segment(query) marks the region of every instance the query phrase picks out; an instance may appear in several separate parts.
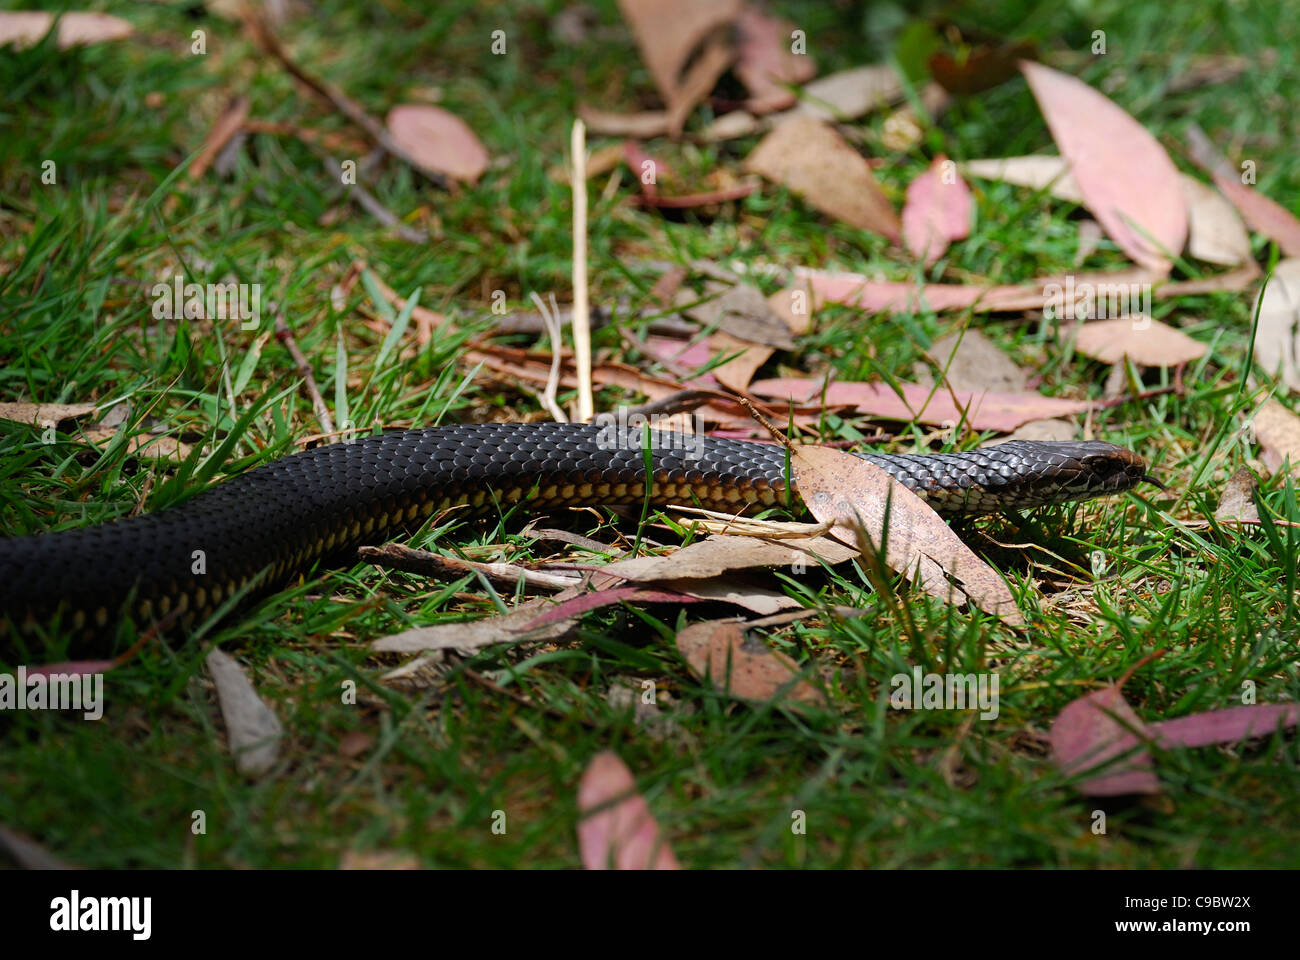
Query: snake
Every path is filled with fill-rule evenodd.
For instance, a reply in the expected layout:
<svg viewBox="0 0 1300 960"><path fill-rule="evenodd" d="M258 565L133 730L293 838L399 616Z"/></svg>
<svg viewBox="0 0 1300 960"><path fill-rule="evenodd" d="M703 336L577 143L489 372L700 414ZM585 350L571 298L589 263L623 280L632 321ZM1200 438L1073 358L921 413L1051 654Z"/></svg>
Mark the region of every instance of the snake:
<svg viewBox="0 0 1300 960"><path fill-rule="evenodd" d="M321 564L355 562L356 548L396 538L449 511L496 516L582 506L687 505L736 514L799 502L786 448L778 444L642 429L625 424L535 422L460 424L376 434L303 450L236 475L162 510L81 528L0 539L0 653L59 635L78 654L112 648L125 621L189 629L217 613L248 605ZM1034 507L1120 493L1149 478L1143 458L1126 448L1099 441L1051 442L1012 440L964 452L909 454L855 452L855 456L877 465L947 518Z"/></svg>

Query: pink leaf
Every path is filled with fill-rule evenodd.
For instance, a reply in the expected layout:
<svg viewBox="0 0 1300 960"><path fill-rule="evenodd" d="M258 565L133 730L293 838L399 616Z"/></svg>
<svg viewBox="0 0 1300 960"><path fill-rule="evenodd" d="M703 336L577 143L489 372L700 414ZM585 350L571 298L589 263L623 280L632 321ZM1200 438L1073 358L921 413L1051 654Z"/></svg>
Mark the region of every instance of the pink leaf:
<svg viewBox="0 0 1300 960"><path fill-rule="evenodd" d="M577 616L592 610L624 601L638 601L650 603L670 603L681 604L699 602L697 598L677 592L640 587L625 586L590 592L561 603L527 624L526 629L530 631L544 625Z"/></svg>
<svg viewBox="0 0 1300 960"><path fill-rule="evenodd" d="M426 105L398 105L390 110L386 119L386 127L398 145L424 167L454 179L470 183L475 183L488 167L489 154L472 130L458 117L444 109Z"/></svg>
<svg viewBox="0 0 1300 960"><path fill-rule="evenodd" d="M605 751L595 756L584 773L578 789L578 804L582 817L578 827L578 839L583 866L591 870L612 868L623 870L661 869L681 869L669 846L659 838L659 830L647 803L636 791L636 785L630 770L613 752Z"/></svg>
<svg viewBox="0 0 1300 960"><path fill-rule="evenodd" d="M1054 720L1050 733L1053 760L1063 772L1070 775L1104 767L1101 771L1077 782L1076 786L1084 795L1103 796L1159 793L1160 786L1150 754L1142 745L1142 738L1149 738L1149 732L1122 697L1118 684L1091 693L1068 704Z"/></svg>
<svg viewBox="0 0 1300 960"><path fill-rule="evenodd" d="M940 425L965 421L972 429L1009 431L1029 421L1072 415L1088 409L1089 402L1045 397L1035 393L1004 393L937 390L914 384L900 384L901 397L887 384L844 381L825 384L818 379L785 378L756 381L750 386L756 396L800 404L823 401L827 407L850 406L864 414L901 422L917 422Z"/></svg>
<svg viewBox="0 0 1300 960"><path fill-rule="evenodd" d="M1067 161L1087 206L1111 239L1137 264L1160 273L1168 273L1171 259L1182 251L1187 237L1188 221L1187 206L1176 168L1159 142L1140 124L1101 93L1076 78L1031 61L1022 61L1020 65L1062 155Z"/></svg>
<svg viewBox="0 0 1300 960"><path fill-rule="evenodd" d="M905 204L901 216L903 238L909 250L928 266L937 261L951 242L968 237L973 209L972 194L958 174L954 163L941 155L935 158L929 170L916 177L907 188Z"/></svg>
<svg viewBox="0 0 1300 960"><path fill-rule="evenodd" d="M1150 728L1160 746L1167 749L1178 747L1196 747L1219 743L1234 743L1245 739L1270 735L1280 727L1295 726L1300 720L1300 703L1279 703L1250 705L1200 713L1154 724Z"/></svg>

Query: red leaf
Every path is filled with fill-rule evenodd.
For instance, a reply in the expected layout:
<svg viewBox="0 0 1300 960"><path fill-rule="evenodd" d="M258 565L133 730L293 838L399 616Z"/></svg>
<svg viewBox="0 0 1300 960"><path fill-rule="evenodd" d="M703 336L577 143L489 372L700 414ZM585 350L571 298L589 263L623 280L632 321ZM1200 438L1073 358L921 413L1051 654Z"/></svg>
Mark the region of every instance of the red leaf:
<svg viewBox="0 0 1300 960"><path fill-rule="evenodd" d="M1160 785L1155 773L1151 756L1136 733L1149 738L1150 733L1125 701L1117 684L1091 693L1068 704L1054 720L1050 733L1054 761L1065 774L1074 774L1106 766L1103 771L1079 781L1075 786L1086 796L1112 796L1132 794L1152 794L1160 792ZM1114 760L1127 754L1124 760Z"/></svg>
<svg viewBox="0 0 1300 960"><path fill-rule="evenodd" d="M662 869L681 869L673 852L659 836L659 830L647 803L636 791L635 781L629 769L613 752L605 751L594 757L584 773L578 789L578 805L583 816L578 826L579 847L584 868L593 870L613 868L623 870Z"/></svg>
<svg viewBox="0 0 1300 960"><path fill-rule="evenodd" d="M1270 735L1280 727L1295 726L1300 720L1300 704L1294 703L1249 705L1200 713L1151 725L1150 729L1162 748L1196 747L1219 743L1234 743L1245 739Z"/></svg>

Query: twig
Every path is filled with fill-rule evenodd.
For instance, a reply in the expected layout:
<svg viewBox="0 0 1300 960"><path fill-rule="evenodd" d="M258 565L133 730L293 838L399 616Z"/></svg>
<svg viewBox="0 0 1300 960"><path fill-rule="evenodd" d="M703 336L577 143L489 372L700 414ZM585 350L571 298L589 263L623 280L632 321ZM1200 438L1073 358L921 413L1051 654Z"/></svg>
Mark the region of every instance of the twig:
<svg viewBox="0 0 1300 960"><path fill-rule="evenodd" d="M406 163L441 188L448 189L447 179L442 174L427 167L397 144L380 121L368 114L360 104L350 98L340 89L308 73L289 57L269 25L252 9L245 5L243 9L244 20L255 41L296 79L320 96L327 100L340 112L369 135L384 150Z"/></svg>
<svg viewBox="0 0 1300 960"><path fill-rule="evenodd" d="M553 292L551 296L552 304L550 310L535 291L530 294L536 304L545 324L552 347L552 361L545 388L540 400L556 422L567 423L568 419L559 405L557 397L562 361L562 336L558 314L558 308Z"/></svg>
<svg viewBox="0 0 1300 960"><path fill-rule="evenodd" d="M360 183L343 184L343 192L383 225L392 229L402 239L408 242L422 244L428 242L428 235L425 231L409 226L385 206ZM342 167L334 158L323 156L326 167L337 181L342 183Z"/></svg>
<svg viewBox="0 0 1300 960"><path fill-rule="evenodd" d="M580 118L574 121L571 137L573 206L573 286L574 302L572 326L578 381L578 421L587 423L594 417L594 403L592 383L590 330L587 281L587 200L585 126Z"/></svg>
<svg viewBox="0 0 1300 960"><path fill-rule="evenodd" d="M273 305L275 313L275 330L276 338L285 345L296 365L297 372L302 379L316 415L324 434L335 434L335 427L328 409L317 387L311 365L297 344L288 326L282 309L277 305Z"/></svg>
<svg viewBox="0 0 1300 960"><path fill-rule="evenodd" d="M424 576L453 579L462 577L468 572L477 571L496 584L514 589L520 585L533 592L553 593L580 585L581 577L562 576L544 571L534 571L514 564L498 563L482 563L443 556L394 544L381 546L361 546L357 551L358 558L379 567L396 569Z"/></svg>

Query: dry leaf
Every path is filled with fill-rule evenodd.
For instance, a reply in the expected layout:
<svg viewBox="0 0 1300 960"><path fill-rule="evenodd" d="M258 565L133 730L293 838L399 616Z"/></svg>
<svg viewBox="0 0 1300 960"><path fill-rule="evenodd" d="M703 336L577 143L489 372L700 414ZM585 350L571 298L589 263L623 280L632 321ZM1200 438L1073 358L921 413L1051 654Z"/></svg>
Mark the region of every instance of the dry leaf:
<svg viewBox="0 0 1300 960"><path fill-rule="evenodd" d="M828 75L806 84L803 88L797 111L819 120L831 122L854 119L872 110L890 105L902 99L904 90L900 75L891 64L877 64L858 67Z"/></svg>
<svg viewBox="0 0 1300 960"><path fill-rule="evenodd" d="M791 37L795 26L786 20L769 16L750 6L745 6L736 22L737 40L737 61L734 71L736 76L748 89L751 96L745 107L752 114L760 114L783 109L792 105L796 98L789 86L809 80L817 72L812 56L791 52Z"/></svg>
<svg viewBox="0 0 1300 960"><path fill-rule="evenodd" d="M619 0L619 7L635 38L643 61L651 73L669 115L668 133L673 136L679 135L686 118L695 105L715 87L717 81L735 59L735 52L729 41L722 36L724 27L735 22L741 11L741 0ZM690 56L702 45L704 49L692 62Z"/></svg>
<svg viewBox="0 0 1300 960"><path fill-rule="evenodd" d="M1150 738L1150 733L1123 698L1119 685L1112 685L1075 700L1068 704L1054 720L1050 732L1053 759L1062 772L1073 775L1105 766L1104 770L1079 781L1075 786L1087 796L1106 796L1159 793L1161 789L1150 754L1142 745L1142 738Z"/></svg>
<svg viewBox="0 0 1300 960"><path fill-rule="evenodd" d="M800 336L807 333L810 329L813 304L811 292L805 287L791 287L777 292L768 297L768 304L793 335Z"/></svg>
<svg viewBox="0 0 1300 960"><path fill-rule="evenodd" d="M1024 624L1011 592L998 573L977 557L921 498L896 481L885 470L850 454L824 447L794 446L790 463L801 499L818 520L832 523L831 536L858 547L860 531L865 533L874 549L883 549L883 563L947 603L969 602L1013 625ZM889 513L886 532L886 508Z"/></svg>
<svg viewBox="0 0 1300 960"><path fill-rule="evenodd" d="M825 537L775 542L756 537L736 536L711 536L681 548L666 556L650 556L618 561L600 569L608 574L639 582L713 578L732 571L757 567L819 566L822 562L835 565L856 556L857 550Z"/></svg>
<svg viewBox="0 0 1300 960"><path fill-rule="evenodd" d="M1180 175L1180 183L1187 201L1189 220L1188 253L1195 259L1204 262L1230 266L1254 262L1249 237L1241 218L1220 192L1187 175Z"/></svg>
<svg viewBox="0 0 1300 960"><path fill-rule="evenodd" d="M652 869L680 869L679 865L667 842L660 839L659 830L647 803L636 791L635 781L629 769L613 752L605 751L594 757L582 776L578 791L578 805L581 817L577 830L582 864L588 870L605 869L635 870Z"/></svg>
<svg viewBox="0 0 1300 960"><path fill-rule="evenodd" d="M1276 242L1286 257L1300 257L1300 221L1286 209L1268 197L1243 183L1240 175L1217 150L1202 130L1193 124L1187 131L1189 153L1193 160L1211 175L1216 185L1241 214L1250 228Z"/></svg>
<svg viewBox="0 0 1300 960"><path fill-rule="evenodd" d="M1253 704L1206 712L1152 724L1150 730L1161 747L1167 749L1182 747L1189 748L1224 743L1236 743L1246 739L1273 735L1279 728L1295 727L1300 720L1300 703L1275 703L1271 704Z"/></svg>
<svg viewBox="0 0 1300 960"><path fill-rule="evenodd" d="M1092 321L1079 327L1075 343L1076 352L1108 364L1118 364L1126 357L1141 366L1176 367L1206 355L1207 347L1178 330L1158 320L1142 317Z"/></svg>
<svg viewBox="0 0 1300 960"><path fill-rule="evenodd" d="M1262 405L1252 419L1255 438L1260 447L1259 459L1270 472L1276 474L1289 463L1288 472L1300 474L1300 418L1276 400L1269 398Z"/></svg>
<svg viewBox="0 0 1300 960"><path fill-rule="evenodd" d="M343 853L338 866L339 870L417 870L421 868L419 860L413 853L402 851L380 850L361 851L349 850Z"/></svg>
<svg viewBox="0 0 1300 960"><path fill-rule="evenodd" d="M490 158L487 150L465 122L447 110L435 106L407 104L393 107L386 117L385 125L396 143L423 167L454 179L473 184L486 171Z"/></svg>
<svg viewBox="0 0 1300 960"><path fill-rule="evenodd" d="M1258 522L1260 519L1253 495L1256 485L1254 476L1248 467L1242 467L1233 473L1225 485L1214 515L1215 519L1221 522L1231 521Z"/></svg>
<svg viewBox="0 0 1300 960"><path fill-rule="evenodd" d="M94 413L97 408L92 404L45 404L23 403L0 403L0 419L43 427L57 426L60 422L84 417Z"/></svg>
<svg viewBox="0 0 1300 960"><path fill-rule="evenodd" d="M253 777L261 776L273 767L278 757L283 730L276 714L260 698L238 662L215 647L206 657L206 665L214 683L228 737L229 747L240 773Z"/></svg>
<svg viewBox="0 0 1300 960"><path fill-rule="evenodd" d="M1027 379L1025 372L979 330L971 328L961 333L955 333L935 341L927 353L944 377L944 382L955 391L1009 393L1023 393Z"/></svg>
<svg viewBox="0 0 1300 960"><path fill-rule="evenodd" d="M609 136L632 138L638 140L648 140L667 134L671 116L665 111L648 111L633 113L621 113L602 110L580 103L576 111L591 133ZM619 146L620 156L623 149Z"/></svg>
<svg viewBox="0 0 1300 960"><path fill-rule="evenodd" d="M755 374L772 355L774 351L772 347L752 344L737 338L724 331L717 331L709 336L709 346L712 351L732 357L711 371L721 385L738 393L745 393Z"/></svg>
<svg viewBox="0 0 1300 960"><path fill-rule="evenodd" d="M61 50L80 45L91 45L125 38L133 33L133 26L127 21L112 15L95 12L65 12L59 17L57 44ZM0 11L0 48L12 43L18 49L36 44L48 33L53 25L55 14L47 12L34 12Z"/></svg>
<svg viewBox="0 0 1300 960"><path fill-rule="evenodd" d="M1254 348L1255 361L1270 375L1278 378L1294 391L1300 391L1300 258L1289 258L1279 262L1259 295L1255 308L1258 312L1258 327Z"/></svg>
<svg viewBox="0 0 1300 960"><path fill-rule="evenodd" d="M706 290L707 295L722 290L721 294L687 309L682 313L704 326L711 326L747 342L789 350L796 347L789 329L757 287L744 283L726 287L711 283Z"/></svg>
<svg viewBox="0 0 1300 960"><path fill-rule="evenodd" d="M865 160L835 130L807 116L796 115L778 124L759 144L746 160L745 168L792 190L821 212L862 229L873 231L894 240L899 239L901 226L891 205L880 188Z"/></svg>
<svg viewBox="0 0 1300 960"><path fill-rule="evenodd" d="M980 445L984 447L994 446L1012 440L1027 440L1039 442L1048 441L1072 441L1078 438L1078 427L1074 422L1060 419L1033 420L1022 425L1006 437L994 438Z"/></svg>
<svg viewBox="0 0 1300 960"><path fill-rule="evenodd" d="M424 627L417 627L372 641L371 649L378 652L416 653L428 650L451 650L470 652L493 644L526 640L553 640L562 637L573 625L569 622L555 622L534 630L529 625L558 601L580 593L575 589L552 598L540 597L520 605L506 614L460 623L442 623Z"/></svg>
<svg viewBox="0 0 1300 960"><path fill-rule="evenodd" d="M755 639L747 641L742 625L734 621L713 621L689 625L677 634L677 647L693 672L703 680L707 679L721 692L746 700L765 702L778 698L783 702L824 706L826 702L823 692L802 678L800 669L792 660Z"/></svg>
<svg viewBox="0 0 1300 960"><path fill-rule="evenodd" d="M952 391L928 388L913 384L899 384L901 397L887 384L846 381L826 383L799 377L755 381L750 388L757 397L800 404L824 401L827 407L852 407L861 413L890 420L950 426L964 421L971 429L1009 431L1030 420L1067 416L1088 410L1089 402L1045 397L1035 393L1005 393Z"/></svg>
<svg viewBox="0 0 1300 960"><path fill-rule="evenodd" d="M43 846L24 834L0 825L0 850L4 850L20 868L30 870L59 870L74 869L71 865L50 854Z"/></svg>
<svg viewBox="0 0 1300 960"><path fill-rule="evenodd" d="M733 605L764 616L802 608L802 604L782 591L756 583L748 583L742 578L733 578L726 580L664 580L661 586L683 593L694 599Z"/></svg>
<svg viewBox="0 0 1300 960"><path fill-rule="evenodd" d="M1161 275L1169 271L1172 259L1182 251L1187 237L1187 208L1176 168L1159 142L1139 123L1102 94L1076 78L1031 61L1022 61L1021 67L1063 157L1067 160L1089 210L1119 247L1138 264Z"/></svg>
<svg viewBox="0 0 1300 960"><path fill-rule="evenodd" d="M1005 182L1039 191L1045 191L1063 201L1084 205L1084 198L1063 156L1029 155L1016 157L972 160L960 164L961 171L968 176Z"/></svg>
<svg viewBox="0 0 1300 960"><path fill-rule="evenodd" d="M901 216L902 234L908 250L928 267L941 257L950 243L968 237L974 208L971 194L963 180L958 176L955 164L940 154L935 157L929 170L915 178L907 188L906 199Z"/></svg>
<svg viewBox="0 0 1300 960"><path fill-rule="evenodd" d="M1079 266L1096 251L1104 234L1099 224L1094 220L1088 218L1078 221L1078 241L1074 261L1074 266Z"/></svg>

